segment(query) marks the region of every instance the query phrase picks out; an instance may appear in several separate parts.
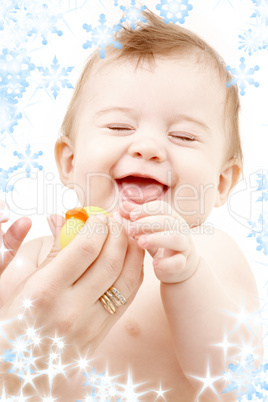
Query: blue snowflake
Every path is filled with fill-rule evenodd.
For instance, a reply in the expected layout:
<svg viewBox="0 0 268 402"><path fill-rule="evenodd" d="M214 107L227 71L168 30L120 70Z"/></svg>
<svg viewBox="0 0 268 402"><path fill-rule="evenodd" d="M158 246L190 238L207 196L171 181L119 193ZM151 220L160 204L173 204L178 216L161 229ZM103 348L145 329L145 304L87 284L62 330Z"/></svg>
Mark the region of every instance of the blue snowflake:
<svg viewBox="0 0 268 402"><path fill-rule="evenodd" d="M14 172L13 171L13 168L9 168L8 170L3 170L5 169L0 168L0 191L7 193L10 191L13 191L14 187L13 185L8 184L10 177L10 173Z"/></svg>
<svg viewBox="0 0 268 402"><path fill-rule="evenodd" d="M252 0L252 1L254 5L254 11L251 17L252 18L256 18L260 24L261 22L267 26L268 26L268 4L267 0Z"/></svg>
<svg viewBox="0 0 268 402"><path fill-rule="evenodd" d="M164 18L164 21L166 24L173 21L174 25L177 21L182 24L185 22L185 18L189 15L189 11L193 9L193 5L189 4L189 0L160 0L160 4L156 4L156 9L160 11L160 15Z"/></svg>
<svg viewBox="0 0 268 402"><path fill-rule="evenodd" d="M42 74L42 84L38 87L49 88L53 96L55 100L58 95L60 90L60 86L63 88L73 88L72 84L69 81L66 77L70 74L74 67L61 68L55 55L51 65L51 69L42 67L36 67Z"/></svg>
<svg viewBox="0 0 268 402"><path fill-rule="evenodd" d="M4 352L1 356L2 359L4 359L4 362L13 362L14 360L16 355L15 354L13 350L11 349L9 349L9 351L4 350Z"/></svg>
<svg viewBox="0 0 268 402"><path fill-rule="evenodd" d="M83 386L89 386L94 390L96 386L97 386L100 384L101 380L101 378L104 374L105 373L98 374L96 371L95 367L93 365L91 372L89 373L82 372L84 373L82 373L86 378L87 379L85 383L83 383Z"/></svg>
<svg viewBox="0 0 268 402"><path fill-rule="evenodd" d="M250 28L247 32L246 30L242 35L239 35L240 40L239 41L240 47L239 45L239 50L243 49L246 53L247 51L250 56L254 53L258 51L256 50L262 49L264 45L264 43L260 36L256 35L256 30L252 31Z"/></svg>
<svg viewBox="0 0 268 402"><path fill-rule="evenodd" d="M125 12L125 16L119 21L122 23L126 21L129 21L131 24L131 28L134 29L135 29L136 23L139 21L146 23L146 18L142 16L142 11L143 11L148 7L144 6L136 7L136 0L131 0L131 6L127 7L123 6L120 7L121 10Z"/></svg>
<svg viewBox="0 0 268 402"><path fill-rule="evenodd" d="M20 112L19 111L15 101L10 102L4 99L4 96L0 96L0 134L4 135L5 134L12 134L14 130L14 128L18 123L18 119L19 121L22 117L22 113ZM3 145L3 142L1 142L1 145Z"/></svg>
<svg viewBox="0 0 268 402"><path fill-rule="evenodd" d="M256 368L254 365L254 361L251 355L247 357L245 362L240 362L237 364L229 364L229 372L224 372L223 374L231 375L231 379L227 387L222 391L225 393L236 391L237 401L243 401L245 396L248 400L252 400L254 396L259 399L263 399L263 394L259 392L256 387L256 381L258 381L258 377L261 370Z"/></svg>
<svg viewBox="0 0 268 402"><path fill-rule="evenodd" d="M16 21L15 11L18 6L18 1L14 0L11 0L7 1L1 1L0 4L0 30L4 30L5 26L8 25L13 22L17 22Z"/></svg>
<svg viewBox="0 0 268 402"><path fill-rule="evenodd" d="M44 152L40 151L37 153L32 154L31 147L32 146L28 144L26 147L25 153L18 153L16 150L13 154L19 158L23 162L19 162L15 167L14 165L13 169L21 168L25 168L24 169L26 173L26 177L30 177L30 173L34 167L42 171L43 167L39 165L36 161L43 153Z"/></svg>
<svg viewBox="0 0 268 402"><path fill-rule="evenodd" d="M258 220L256 221L250 221L248 222L251 228L251 233L247 236L250 237L255 237L256 241L258 245L256 248L257 251L262 251L266 256L268 253L268 213L266 217L262 214L260 214Z"/></svg>
<svg viewBox="0 0 268 402"><path fill-rule="evenodd" d="M91 32L92 41L87 41L83 44L83 48L86 49L95 45L99 47L100 58L105 58L106 52L105 48L111 44L116 48L121 49L122 45L118 41L114 39L114 34L120 30L122 26L118 24L113 26L113 28L108 27L105 25L106 21L106 18L104 14L100 14L99 19L100 25L93 29L91 25L85 24L84 23L83 27L87 32Z"/></svg>
<svg viewBox="0 0 268 402"><path fill-rule="evenodd" d="M261 192L261 196L256 200L259 201L268 201L268 171L261 173L257 173L256 175L258 179L256 179L257 183L258 183L258 187L256 191L260 191Z"/></svg>
<svg viewBox="0 0 268 402"><path fill-rule="evenodd" d="M251 226L251 231L248 237L254 237L258 245L255 250L263 252L266 256L268 253L268 209L262 205L263 212L261 213L256 221L248 221L250 228ZM264 203L268 201L268 171L264 171L256 174L256 179L258 186L256 191L261 193L256 202L260 202Z"/></svg>
<svg viewBox="0 0 268 402"><path fill-rule="evenodd" d="M25 49L3 49L0 58L0 91L1 97L10 103L16 103L23 95L29 85L27 80L31 73L35 69L35 65L31 62L31 58L27 54Z"/></svg>
<svg viewBox="0 0 268 402"><path fill-rule="evenodd" d="M43 2L38 4L31 2L29 2L27 6L27 11L24 19L24 23L28 26L28 36L41 37L43 45L47 45L48 41L48 34L55 34L59 37L63 35L63 31L57 28L58 21L62 19L62 14L55 15L51 14L49 5Z"/></svg>
<svg viewBox="0 0 268 402"><path fill-rule="evenodd" d="M256 87L259 87L260 84L254 80L252 76L255 72L259 70L259 66L254 66L253 68L249 68L246 70L245 58L241 56L240 61L239 69L235 68L232 68L229 66L226 67L226 70L232 72L230 73L234 76L230 82L226 83L226 87L230 87L235 84L239 83L238 85L240 89L240 93L243 97L245 94L245 89L247 85L247 83Z"/></svg>

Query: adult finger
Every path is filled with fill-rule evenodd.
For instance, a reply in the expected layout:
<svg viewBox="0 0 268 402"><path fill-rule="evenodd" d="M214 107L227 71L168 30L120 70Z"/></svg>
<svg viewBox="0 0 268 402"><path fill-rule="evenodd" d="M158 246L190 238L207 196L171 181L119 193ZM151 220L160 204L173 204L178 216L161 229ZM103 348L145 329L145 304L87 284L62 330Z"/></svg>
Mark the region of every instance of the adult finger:
<svg viewBox="0 0 268 402"><path fill-rule="evenodd" d="M64 288L71 286L78 280L97 258L100 253L108 235L108 230L105 222L93 215L92 214L80 231L67 247L62 250L53 261L44 268L44 274L51 284Z"/></svg>
<svg viewBox="0 0 268 402"><path fill-rule="evenodd" d="M51 249L45 260L42 262L38 268L42 268L49 264L58 255L61 250L60 239L60 233L63 226L65 222L65 218L64 217L60 215L55 214L48 217L48 223L52 233L54 239L53 242Z"/></svg>
<svg viewBox="0 0 268 402"><path fill-rule="evenodd" d="M108 225L109 233L107 239L99 256L86 273L77 281L75 285L77 292L90 294L93 300L97 300L116 280L119 276L123 268L128 246L128 236L122 224L117 221L109 214L108 221Z"/></svg>
<svg viewBox="0 0 268 402"><path fill-rule="evenodd" d="M9 209L5 201L4 200L0 200L0 224L3 223L7 222L9 219L9 213L10 215Z"/></svg>
<svg viewBox="0 0 268 402"><path fill-rule="evenodd" d="M2 245L0 246L4 246L6 250L3 257L2 262L3 262L2 267L2 272L12 260L16 254L24 239L28 233L31 227L32 223L30 219L26 217L22 217L13 223L10 227L4 235L3 233Z"/></svg>

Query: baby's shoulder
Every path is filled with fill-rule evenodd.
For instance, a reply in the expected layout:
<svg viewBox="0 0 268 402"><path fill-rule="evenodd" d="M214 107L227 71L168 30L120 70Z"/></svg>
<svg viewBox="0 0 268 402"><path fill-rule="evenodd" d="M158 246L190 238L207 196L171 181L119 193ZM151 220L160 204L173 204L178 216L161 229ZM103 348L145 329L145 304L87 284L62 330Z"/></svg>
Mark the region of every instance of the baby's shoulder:
<svg viewBox="0 0 268 402"><path fill-rule="evenodd" d="M222 285L233 289L233 291L239 291L240 294L244 291L253 295L257 295L257 288L255 278L251 268L243 252L233 238L225 232L219 229L214 228L213 232L204 234L198 232L193 236L196 240L196 244L200 254L209 265L212 271L216 274Z"/></svg>

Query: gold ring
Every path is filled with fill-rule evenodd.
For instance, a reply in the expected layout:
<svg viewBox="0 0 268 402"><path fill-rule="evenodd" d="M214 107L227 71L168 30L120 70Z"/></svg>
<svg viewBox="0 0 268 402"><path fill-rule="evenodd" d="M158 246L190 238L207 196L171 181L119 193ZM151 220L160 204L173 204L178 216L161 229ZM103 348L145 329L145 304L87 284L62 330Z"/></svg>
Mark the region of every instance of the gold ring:
<svg viewBox="0 0 268 402"><path fill-rule="evenodd" d="M127 300L125 298L115 287L112 287L106 291L99 299L106 310L108 312L113 315L116 311L116 308L120 307L122 305L126 304Z"/></svg>

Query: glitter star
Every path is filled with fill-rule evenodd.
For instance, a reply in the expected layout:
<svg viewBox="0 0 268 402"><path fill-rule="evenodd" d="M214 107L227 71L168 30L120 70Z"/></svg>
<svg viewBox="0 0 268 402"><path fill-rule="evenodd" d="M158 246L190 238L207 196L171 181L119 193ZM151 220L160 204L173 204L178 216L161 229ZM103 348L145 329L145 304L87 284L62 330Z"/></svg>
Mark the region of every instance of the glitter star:
<svg viewBox="0 0 268 402"><path fill-rule="evenodd" d="M208 388L212 389L212 390L216 395L219 399L221 399L220 398L218 394L213 385L213 383L219 380L220 379L222 379L222 376L215 377L211 377L210 372L209 364L208 362L206 377L199 377L191 375L191 377L192 377L202 382L203 382L203 386L197 397L197 398Z"/></svg>
<svg viewBox="0 0 268 402"><path fill-rule="evenodd" d="M166 399L164 395L164 393L168 392L170 390L162 390L162 386L160 382L160 387L158 391L154 390L152 391L158 394L157 395L157 396L155 400L156 400L161 397L163 399L166 401Z"/></svg>
<svg viewBox="0 0 268 402"><path fill-rule="evenodd" d="M216 346L221 347L223 348L225 361L226 363L227 352L230 347L233 347L237 345L230 343L229 344L227 337L226 330L225 330L223 342L216 344L213 345Z"/></svg>
<svg viewBox="0 0 268 402"><path fill-rule="evenodd" d="M150 391L141 392L139 393L135 392L135 388L139 387L139 386L144 384L145 383L135 384L134 386L131 372L129 370L128 375L128 377L127 384L121 386L124 390L124 392L122 394L123 401L125 397L126 399L126 400L134 402L140 400L139 397L149 392Z"/></svg>
<svg viewBox="0 0 268 402"><path fill-rule="evenodd" d="M225 313L234 317L237 318L237 322L231 334L232 335L241 325L245 325L250 331L255 337L255 334L253 330L249 324L250 321L253 321L253 316L255 322L255 317L258 313L259 312L249 313L246 311L244 304L244 300L242 297L241 308L241 309L239 313L229 312L225 311Z"/></svg>
<svg viewBox="0 0 268 402"><path fill-rule="evenodd" d="M6 252L12 251L12 249L7 249L4 244L3 240L2 239L2 243L0 247L0 253L2 257L2 264L4 260L4 256Z"/></svg>

